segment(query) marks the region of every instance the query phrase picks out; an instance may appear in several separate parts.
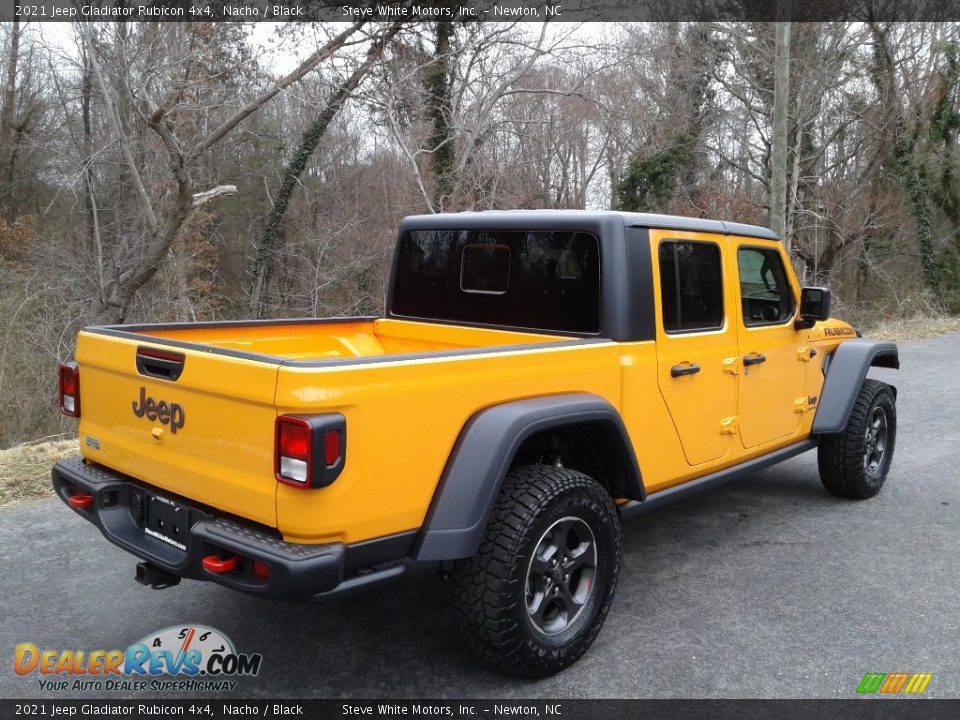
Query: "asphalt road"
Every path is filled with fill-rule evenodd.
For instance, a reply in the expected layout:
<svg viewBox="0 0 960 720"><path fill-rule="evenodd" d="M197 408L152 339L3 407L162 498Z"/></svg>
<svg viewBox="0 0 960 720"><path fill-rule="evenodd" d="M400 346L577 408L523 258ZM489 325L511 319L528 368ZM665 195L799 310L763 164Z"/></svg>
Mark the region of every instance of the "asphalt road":
<svg viewBox="0 0 960 720"><path fill-rule="evenodd" d="M621 583L607 624L590 652L575 666L548 681L522 682L500 676L481 665L460 642L446 587L429 568L418 569L403 583L344 600L306 606L263 601L204 583L188 582L160 592L143 588L133 581L134 559L105 541L95 529L52 499L0 511L0 697L50 697L39 690L36 677L20 678L11 672L13 647L22 641L55 648L122 648L153 631L182 623L203 623L227 633L241 651L264 654L260 676L241 682L237 697L475 697L479 698L798 697L848 698L865 672L933 672L927 696L960 698L960 334L903 345L902 370L873 373L899 386L899 432L893 469L881 494L863 503L830 497L818 482L814 453L626 523Z"/></svg>

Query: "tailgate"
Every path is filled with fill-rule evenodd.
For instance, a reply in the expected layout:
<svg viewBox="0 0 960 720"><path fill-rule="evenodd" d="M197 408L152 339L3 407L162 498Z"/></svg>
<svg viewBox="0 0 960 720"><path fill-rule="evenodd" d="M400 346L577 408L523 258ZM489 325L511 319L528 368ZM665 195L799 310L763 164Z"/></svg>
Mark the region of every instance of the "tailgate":
<svg viewBox="0 0 960 720"><path fill-rule="evenodd" d="M83 456L155 486L250 520L276 527L276 484L273 468L274 425L276 416L274 402L278 365L246 358L165 345L162 340L144 336L142 340L83 331L78 338L76 357L80 372L81 413L79 431ZM176 355L184 358L180 368Z"/></svg>

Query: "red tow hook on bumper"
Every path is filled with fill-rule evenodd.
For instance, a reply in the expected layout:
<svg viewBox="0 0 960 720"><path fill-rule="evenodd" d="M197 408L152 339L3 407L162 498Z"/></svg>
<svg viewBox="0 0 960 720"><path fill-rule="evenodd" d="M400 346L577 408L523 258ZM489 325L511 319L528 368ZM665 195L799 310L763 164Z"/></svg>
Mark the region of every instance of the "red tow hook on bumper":
<svg viewBox="0 0 960 720"><path fill-rule="evenodd" d="M93 503L93 498L92 494L82 491L75 491L67 500L68 504L75 509L89 509Z"/></svg>
<svg viewBox="0 0 960 720"><path fill-rule="evenodd" d="M238 564L238 557L234 555L226 558L221 558L216 555L211 555L203 557L202 566L208 571L212 573L219 574L229 572L235 570Z"/></svg>

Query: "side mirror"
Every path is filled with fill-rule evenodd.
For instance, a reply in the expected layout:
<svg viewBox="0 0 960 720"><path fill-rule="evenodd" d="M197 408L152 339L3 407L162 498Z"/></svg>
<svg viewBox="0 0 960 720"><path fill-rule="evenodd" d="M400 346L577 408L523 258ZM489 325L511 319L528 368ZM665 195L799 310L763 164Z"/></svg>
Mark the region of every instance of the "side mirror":
<svg viewBox="0 0 960 720"><path fill-rule="evenodd" d="M810 328L818 321L825 320L829 318L831 303L831 292L828 288L812 287L804 287L801 291L800 309L799 316L794 325L797 330Z"/></svg>

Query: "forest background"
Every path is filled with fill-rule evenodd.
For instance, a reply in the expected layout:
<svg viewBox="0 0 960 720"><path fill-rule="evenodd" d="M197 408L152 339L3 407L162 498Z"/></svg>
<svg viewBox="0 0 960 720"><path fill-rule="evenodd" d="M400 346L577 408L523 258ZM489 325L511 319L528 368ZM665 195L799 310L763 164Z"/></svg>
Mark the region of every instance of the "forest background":
<svg viewBox="0 0 960 720"><path fill-rule="evenodd" d="M0 25L0 449L57 436L71 429L56 411L56 365L71 357L77 331L88 324L376 314L381 312L396 224L406 214L496 208L580 208L652 211L770 225L780 230L803 283L833 288L836 314L868 327L892 320L903 327L960 314L960 26L955 23L711 23L601 24L403 23L257 25L226 23L43 24Z"/></svg>

